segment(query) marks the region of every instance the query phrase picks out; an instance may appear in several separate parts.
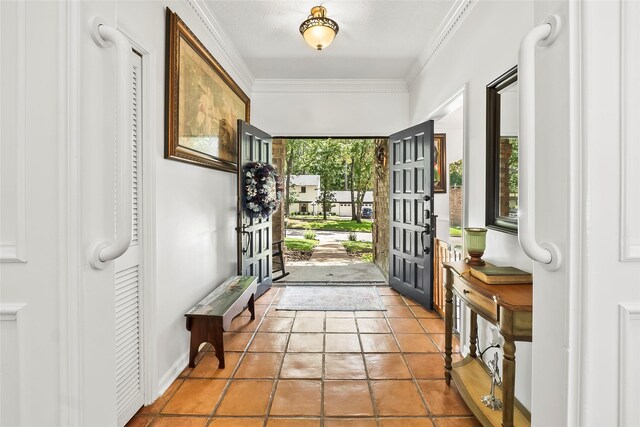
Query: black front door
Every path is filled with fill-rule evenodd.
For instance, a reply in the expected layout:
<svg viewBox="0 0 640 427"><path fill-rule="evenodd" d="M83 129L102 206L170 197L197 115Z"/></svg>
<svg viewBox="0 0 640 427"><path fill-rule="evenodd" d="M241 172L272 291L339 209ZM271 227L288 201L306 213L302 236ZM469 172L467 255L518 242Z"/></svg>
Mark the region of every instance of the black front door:
<svg viewBox="0 0 640 427"><path fill-rule="evenodd" d="M390 237L389 282L391 287L429 309L432 309L432 299L433 277L432 273L433 257L433 175L433 121L428 121L392 135L389 139L390 185Z"/></svg>
<svg viewBox="0 0 640 427"><path fill-rule="evenodd" d="M258 276L258 288L256 298L271 288L272 282L271 218L257 219L249 217L244 210L242 201L245 182L243 167L250 162L272 163L272 137L266 133L238 119L238 228L238 275Z"/></svg>

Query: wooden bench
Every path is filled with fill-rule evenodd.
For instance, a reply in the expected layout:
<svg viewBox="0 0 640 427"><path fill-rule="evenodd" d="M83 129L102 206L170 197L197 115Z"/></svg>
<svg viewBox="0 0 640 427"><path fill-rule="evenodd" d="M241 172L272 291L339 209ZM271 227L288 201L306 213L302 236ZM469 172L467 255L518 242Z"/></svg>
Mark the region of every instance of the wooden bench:
<svg viewBox="0 0 640 427"><path fill-rule="evenodd" d="M213 345L220 369L225 369L223 332L228 331L232 320L248 306L251 316L251 320L255 320L255 311L254 304L258 281L255 276L236 276L227 280L210 293L185 314L186 318L186 327L191 333L190 346L189 367L195 367L195 360L201 344L207 342Z"/></svg>

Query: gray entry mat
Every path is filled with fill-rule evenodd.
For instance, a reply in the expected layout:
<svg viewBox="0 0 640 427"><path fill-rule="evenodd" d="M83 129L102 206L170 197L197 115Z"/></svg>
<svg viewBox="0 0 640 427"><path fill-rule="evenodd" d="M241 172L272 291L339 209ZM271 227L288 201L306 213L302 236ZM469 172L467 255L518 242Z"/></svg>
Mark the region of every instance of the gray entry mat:
<svg viewBox="0 0 640 427"><path fill-rule="evenodd" d="M386 309L375 287L353 286L328 286L300 286L286 287L280 300L277 306L277 310L318 311L382 311Z"/></svg>

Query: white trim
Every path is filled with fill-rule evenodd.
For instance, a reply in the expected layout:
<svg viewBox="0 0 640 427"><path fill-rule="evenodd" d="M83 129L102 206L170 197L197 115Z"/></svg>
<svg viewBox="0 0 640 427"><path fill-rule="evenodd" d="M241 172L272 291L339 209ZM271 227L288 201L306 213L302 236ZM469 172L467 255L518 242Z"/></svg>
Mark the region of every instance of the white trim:
<svg viewBox="0 0 640 427"><path fill-rule="evenodd" d="M17 321L19 311L26 306L26 303L4 303L0 305L0 321Z"/></svg>
<svg viewBox="0 0 640 427"><path fill-rule="evenodd" d="M399 79L255 79L252 89L252 93L408 93L408 89L405 80Z"/></svg>
<svg viewBox="0 0 640 427"><path fill-rule="evenodd" d="M182 353L178 358L166 372L160 377L159 384L159 396L165 393L171 385L178 377L189 363L189 352L187 351Z"/></svg>
<svg viewBox="0 0 640 427"><path fill-rule="evenodd" d="M637 398L640 394L640 366L637 362L637 356L640 351L640 304L636 303L630 304L620 304L619 313L619 326L620 330L619 341L619 373L618 380L619 414L618 425L623 426L631 426L640 424L640 406L638 405Z"/></svg>
<svg viewBox="0 0 640 427"><path fill-rule="evenodd" d="M406 81L409 88L413 86L421 72L424 70L429 62L446 43L449 38L454 34L479 0L455 0L455 1L438 29L434 38L427 44L425 48L418 56L417 60L411 68L406 77Z"/></svg>
<svg viewBox="0 0 640 427"><path fill-rule="evenodd" d="M640 36L640 31L637 27L637 19L640 14L640 5L634 2L620 1L621 21L621 29L620 38L621 42L620 87L621 110L620 183L621 187L620 194L620 261L640 261L640 229L637 225L637 221L640 216L640 194L637 190L637 184L640 180L640 171L636 165L640 157L640 146L638 142L640 135L640 125L637 119L640 108L640 84L637 77L640 72L640 59L635 53L640 47L638 40Z"/></svg>
<svg viewBox="0 0 640 427"><path fill-rule="evenodd" d="M200 19L202 23L208 31L223 53L225 59L231 66L237 77L238 83L245 88L248 93L250 91L255 79L249 67L239 53L232 41L224 32L221 25L219 25L214 14L209 8L204 0L185 0Z"/></svg>
<svg viewBox="0 0 640 427"><path fill-rule="evenodd" d="M17 2L17 32L15 42L17 46L17 56L16 64L17 70L17 80L16 85L17 91L16 108L17 116L15 145L16 149L16 174L14 178L16 194L16 203L15 207L16 219L14 241L0 242L0 262L14 262L23 263L27 262L26 217L26 74L26 6L26 2Z"/></svg>

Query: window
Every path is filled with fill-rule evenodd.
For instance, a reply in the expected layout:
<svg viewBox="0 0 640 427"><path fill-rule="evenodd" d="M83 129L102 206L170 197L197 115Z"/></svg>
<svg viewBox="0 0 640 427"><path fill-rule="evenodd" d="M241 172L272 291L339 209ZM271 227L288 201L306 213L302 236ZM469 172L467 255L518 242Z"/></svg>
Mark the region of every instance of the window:
<svg viewBox="0 0 640 427"><path fill-rule="evenodd" d="M306 186L301 186L301 193L306 193Z"/></svg>
<svg viewBox="0 0 640 427"><path fill-rule="evenodd" d="M488 85L486 93L487 113L486 172L487 176L486 189L486 227L517 235L518 191L518 103L517 67L514 67Z"/></svg>

